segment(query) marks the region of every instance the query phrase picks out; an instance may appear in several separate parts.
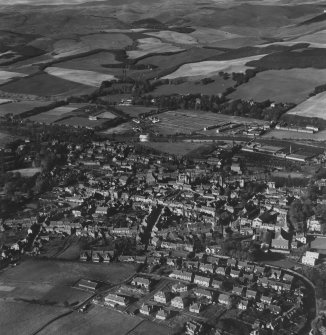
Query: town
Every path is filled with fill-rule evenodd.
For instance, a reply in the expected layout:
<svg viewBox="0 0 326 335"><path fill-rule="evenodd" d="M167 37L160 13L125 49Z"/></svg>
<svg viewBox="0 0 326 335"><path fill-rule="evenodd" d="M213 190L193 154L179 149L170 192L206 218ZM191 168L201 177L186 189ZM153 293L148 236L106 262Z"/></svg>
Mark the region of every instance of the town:
<svg viewBox="0 0 326 335"><path fill-rule="evenodd" d="M213 142L207 157L195 158L158 153L139 143L87 139L79 144L57 139L44 144L43 171L37 176L35 194L36 206L10 214L3 217L1 227L2 233L12 237L14 242L2 244L1 267L19 266L24 258L52 259L78 246L75 262L97 264L110 272L110 265L116 263L135 264L136 274L113 287L99 280L82 277L74 286L92 293L91 298L78 305L76 312L87 313L94 305L154 322L178 333L194 334L298 334L310 329L310 323L316 316L317 308L322 311L324 290L312 270L314 266L323 267L326 250L324 241L326 204L325 195L326 178L314 178L307 186L277 185L267 173L252 173L252 163L246 157L254 152L242 149L253 147L252 143L241 145L231 142ZM14 150L8 146L3 153L11 151L31 159L33 143L26 141ZM5 183L2 195L3 199L23 199L24 195L15 192ZM60 165L56 165L50 159L56 153L56 159L61 151ZM326 159L323 153L315 159L315 164L321 164ZM300 164L312 164L303 160Z"/></svg>

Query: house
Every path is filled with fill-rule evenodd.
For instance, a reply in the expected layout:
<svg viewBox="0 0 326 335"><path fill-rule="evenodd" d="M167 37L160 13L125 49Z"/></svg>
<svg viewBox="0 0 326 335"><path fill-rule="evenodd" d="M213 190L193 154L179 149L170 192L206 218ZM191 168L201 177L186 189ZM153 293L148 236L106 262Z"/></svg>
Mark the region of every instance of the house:
<svg viewBox="0 0 326 335"><path fill-rule="evenodd" d="M265 305L270 305L272 303L273 299L274 298L262 295L260 299L262 303L267 304Z"/></svg>
<svg viewBox="0 0 326 335"><path fill-rule="evenodd" d="M203 289L198 288L194 290L194 294L198 297L203 297L210 301L212 301L213 297L213 296L212 292L204 289Z"/></svg>
<svg viewBox="0 0 326 335"><path fill-rule="evenodd" d="M227 261L227 266L231 267L232 268L236 268L237 266L238 261L235 259L229 258Z"/></svg>
<svg viewBox="0 0 326 335"><path fill-rule="evenodd" d="M230 296L226 294L220 294L218 300L219 303L224 305L228 305L230 302Z"/></svg>
<svg viewBox="0 0 326 335"><path fill-rule="evenodd" d="M85 250L81 252L80 256L80 260L83 261L89 261L92 257L92 251L90 250Z"/></svg>
<svg viewBox="0 0 326 335"><path fill-rule="evenodd" d="M257 302L256 304L256 308L260 311L264 311L265 309L265 303L261 302Z"/></svg>
<svg viewBox="0 0 326 335"><path fill-rule="evenodd" d="M282 275L281 271L279 270L272 269L272 274L271 272L270 278L273 279L279 280L281 279L281 275Z"/></svg>
<svg viewBox="0 0 326 335"><path fill-rule="evenodd" d="M161 246L161 241L162 243L161 239L154 236L151 240L151 244L156 248L160 248Z"/></svg>
<svg viewBox="0 0 326 335"><path fill-rule="evenodd" d="M306 251L305 255L302 258L302 262L303 264L313 266L318 262L320 254L317 252Z"/></svg>
<svg viewBox="0 0 326 335"><path fill-rule="evenodd" d="M140 309L141 310L139 310L141 314L149 316L151 313L153 309L153 306L145 304L143 304Z"/></svg>
<svg viewBox="0 0 326 335"><path fill-rule="evenodd" d="M171 267L175 267L176 265L176 259L169 257L168 257L166 261L166 264Z"/></svg>
<svg viewBox="0 0 326 335"><path fill-rule="evenodd" d="M226 268L222 267L218 267L216 270L216 274L217 274L225 276L226 274Z"/></svg>
<svg viewBox="0 0 326 335"><path fill-rule="evenodd" d="M277 315L281 314L281 307L276 305L271 304L269 305L268 306L268 307L272 314Z"/></svg>
<svg viewBox="0 0 326 335"><path fill-rule="evenodd" d="M168 276L171 278L173 278L190 282L192 282L193 278L193 274L191 272L175 270Z"/></svg>
<svg viewBox="0 0 326 335"><path fill-rule="evenodd" d="M258 292L256 291L247 289L246 293L246 297L247 299L251 299L256 300L258 296Z"/></svg>
<svg viewBox="0 0 326 335"><path fill-rule="evenodd" d="M294 279L294 276L290 275L285 273L283 276L283 281L290 283L292 283Z"/></svg>
<svg viewBox="0 0 326 335"><path fill-rule="evenodd" d="M169 296L168 292L158 291L158 292L154 294L154 301L165 304L169 301Z"/></svg>
<svg viewBox="0 0 326 335"><path fill-rule="evenodd" d="M232 269L230 273L230 276L233 278L239 278L241 276L241 272L237 270Z"/></svg>
<svg viewBox="0 0 326 335"><path fill-rule="evenodd" d="M164 320L168 319L168 318L170 314L171 313L167 310L161 309L156 313L156 319L160 320Z"/></svg>
<svg viewBox="0 0 326 335"><path fill-rule="evenodd" d="M241 300L238 305L238 309L243 310L247 310L249 302L246 300Z"/></svg>
<svg viewBox="0 0 326 335"><path fill-rule="evenodd" d="M239 270L244 269L246 268L247 264L247 262L243 261L239 261L237 266Z"/></svg>
<svg viewBox="0 0 326 335"><path fill-rule="evenodd" d="M270 286L270 282L268 278L266 277L260 277L262 278L258 278L258 281L257 279L258 284L265 288L269 287Z"/></svg>
<svg viewBox="0 0 326 335"><path fill-rule="evenodd" d="M186 329L185 334L188 335L197 335L201 334L202 330L202 326L203 327L201 323L194 321L190 321L186 323Z"/></svg>
<svg viewBox="0 0 326 335"><path fill-rule="evenodd" d="M108 212L108 207L97 207L95 213L95 214L102 215L106 215Z"/></svg>
<svg viewBox="0 0 326 335"><path fill-rule="evenodd" d="M146 278L140 277L137 277L133 278L133 279L131 283L132 285L139 286L148 290L150 288L151 284L151 280Z"/></svg>
<svg viewBox="0 0 326 335"><path fill-rule="evenodd" d="M211 282L211 278L206 277L202 276L196 275L194 279L194 283L201 286L208 287L209 287Z"/></svg>
<svg viewBox="0 0 326 335"><path fill-rule="evenodd" d="M277 239L272 239L272 249L275 249L279 251L289 251L289 241L282 238L275 238Z"/></svg>
<svg viewBox="0 0 326 335"><path fill-rule="evenodd" d="M254 271L254 273L258 275L259 276L263 275L265 271L265 268L261 266L255 266Z"/></svg>
<svg viewBox="0 0 326 335"><path fill-rule="evenodd" d="M221 289L223 282L218 280L213 279L212 283L211 284L212 287L216 289Z"/></svg>
<svg viewBox="0 0 326 335"><path fill-rule="evenodd" d="M177 283L172 285L172 292L175 293L187 292L188 290L188 285L181 283Z"/></svg>
<svg viewBox="0 0 326 335"><path fill-rule="evenodd" d="M185 298L184 298L180 296L177 296L171 300L171 306L172 306L179 309L184 309L186 306L186 302Z"/></svg>
<svg viewBox="0 0 326 335"><path fill-rule="evenodd" d="M193 313L199 314L200 313L202 309L202 305L199 303L194 303L189 307L189 311Z"/></svg>
<svg viewBox="0 0 326 335"><path fill-rule="evenodd" d="M127 299L125 297L115 294L113 294L109 293L105 298L104 300L106 304L113 305L127 306Z"/></svg>
<svg viewBox="0 0 326 335"><path fill-rule="evenodd" d="M214 272L214 266L213 264L209 264L208 262L208 264L200 263L199 268L200 271L205 273L209 273L213 274Z"/></svg>
<svg viewBox="0 0 326 335"><path fill-rule="evenodd" d="M234 294L238 296L243 296L244 294L245 288L243 287L234 287L232 291L232 294Z"/></svg>

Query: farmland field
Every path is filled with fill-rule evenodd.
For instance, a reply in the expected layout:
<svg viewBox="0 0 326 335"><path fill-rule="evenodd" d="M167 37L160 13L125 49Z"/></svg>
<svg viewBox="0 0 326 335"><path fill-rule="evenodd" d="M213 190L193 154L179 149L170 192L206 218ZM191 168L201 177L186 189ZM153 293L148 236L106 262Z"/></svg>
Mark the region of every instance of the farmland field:
<svg viewBox="0 0 326 335"><path fill-rule="evenodd" d="M56 42L53 47L54 51L55 58L60 58L73 55L79 55L77 54L88 52L92 50L105 49L109 50L116 49L122 49L129 45L130 45L134 42L129 37L123 34L118 34L99 33L97 34L92 34L84 36L78 39L63 39Z"/></svg>
<svg viewBox="0 0 326 335"><path fill-rule="evenodd" d="M307 99L309 94L313 91L315 87L325 83L326 74L326 70L319 70L311 68L307 69L274 70L266 71L259 73L247 83L243 84L235 89L237 90L228 96L233 99L239 99L239 98L248 100L252 99L255 101L264 101L268 99L277 102L286 102L299 103Z"/></svg>
<svg viewBox="0 0 326 335"><path fill-rule="evenodd" d="M15 78L24 77L25 75L25 74L14 72L0 70L0 85L1 85L8 82L9 81Z"/></svg>
<svg viewBox="0 0 326 335"><path fill-rule="evenodd" d="M68 105L55 108L46 112L41 113L28 117L29 120L41 123L50 124L67 117L70 116L75 116L79 115L78 111L77 110L83 107L87 106L87 104L70 104Z"/></svg>
<svg viewBox="0 0 326 335"><path fill-rule="evenodd" d="M178 44L183 44L188 45L197 44L197 40L191 36L187 34L166 30L164 31L153 32L149 32L143 33L150 36L156 37L162 40L164 40L171 43Z"/></svg>
<svg viewBox="0 0 326 335"><path fill-rule="evenodd" d="M0 301L1 325L1 332L12 335L31 334L33 333L45 324L50 321L54 318L68 311L66 308L51 306L41 305L19 302L4 301Z"/></svg>
<svg viewBox="0 0 326 335"><path fill-rule="evenodd" d="M326 120L325 106L326 102L326 92L323 92L314 96L303 102L294 108L287 112L287 115L294 115L306 117L315 117L320 118Z"/></svg>
<svg viewBox="0 0 326 335"><path fill-rule="evenodd" d="M114 114L110 112L107 111L103 112L95 116L101 119L113 119L117 117L115 114Z"/></svg>
<svg viewBox="0 0 326 335"><path fill-rule="evenodd" d="M107 119L95 120L90 120L87 118L85 117L73 116L63 120L59 120L55 123L61 125L79 127L83 127L91 129L102 126L104 123L108 121Z"/></svg>
<svg viewBox="0 0 326 335"><path fill-rule="evenodd" d="M39 335L63 335L61 334L70 335L88 335L92 334L103 335L126 335L133 329L142 322L142 318L133 317L117 312L113 310L97 306L93 306L87 313L73 313L54 322L39 333Z"/></svg>
<svg viewBox="0 0 326 335"><path fill-rule="evenodd" d="M287 139L299 140L303 140L326 141L326 130L317 132L319 133L312 134L306 133L302 133L290 131L278 130L275 129L262 136L265 138Z"/></svg>
<svg viewBox="0 0 326 335"><path fill-rule="evenodd" d="M214 76L218 74L218 72L222 71L231 73L232 72L243 72L250 67L244 65L248 62L259 59L265 55L258 55L256 56L246 57L237 59L222 61L206 61L182 65L179 69L172 73L163 77L162 79L171 79L187 77L188 78L204 78L210 76Z"/></svg>
<svg viewBox="0 0 326 335"><path fill-rule="evenodd" d="M41 107L49 105L49 102L39 101L19 101L21 102L16 102L0 105L0 116L3 116L7 114L11 114L15 116L30 111L35 108L37 107Z"/></svg>
<svg viewBox="0 0 326 335"><path fill-rule="evenodd" d="M217 95L224 92L228 88L234 86L235 82L230 78L225 80L219 76L211 77L214 81L214 82L206 84L205 85L199 81L198 82L194 81L189 81L178 84L173 84L168 85L168 84L158 86L155 90L151 92L151 95L164 95L181 94L179 95L186 94L195 94L199 93L209 95Z"/></svg>
<svg viewBox="0 0 326 335"><path fill-rule="evenodd" d="M176 67L182 65L186 63L195 62L207 59L207 58L216 56L221 54L222 52L217 50L211 49L192 48L179 53L173 55L173 58L169 55L157 55L149 56L145 58L138 61L137 64L143 64L145 65L150 64L158 67L161 69L167 69Z"/></svg>
<svg viewBox="0 0 326 335"><path fill-rule="evenodd" d="M131 123L133 122L127 122L129 123L124 123L112 128L106 129L107 130L100 132L103 134L109 134L107 135L114 134L119 134L128 132L132 131L134 124Z"/></svg>
<svg viewBox="0 0 326 335"><path fill-rule="evenodd" d="M13 142L11 141L15 140L15 137L5 133L0 132L0 148L4 146L8 143Z"/></svg>
<svg viewBox="0 0 326 335"><path fill-rule="evenodd" d="M116 79L113 75L104 74L97 72L85 70L68 69L57 67L49 67L44 70L50 75L58 77L62 79L78 83L81 83L88 86L100 87L101 83L104 81L110 81Z"/></svg>
<svg viewBox="0 0 326 335"><path fill-rule="evenodd" d="M91 55L57 63L55 64L61 68L85 70L99 72L103 73L107 73L108 69L107 69L101 65L116 64L121 63L117 61L114 54L106 51L103 51L96 54Z"/></svg>
<svg viewBox="0 0 326 335"><path fill-rule="evenodd" d="M130 59L136 59L144 56L149 54L175 52L185 50L180 47L172 44L163 42L159 39L155 38L143 38L138 40L137 50L126 51Z"/></svg>
<svg viewBox="0 0 326 335"><path fill-rule="evenodd" d="M2 91L17 94L23 94L39 96L57 96L64 97L78 95L89 94L94 91L94 87L89 86L79 83L75 83L71 81L65 80L55 76L50 75L46 73L41 73L34 76L26 78L22 78L13 82L2 85L1 88Z"/></svg>

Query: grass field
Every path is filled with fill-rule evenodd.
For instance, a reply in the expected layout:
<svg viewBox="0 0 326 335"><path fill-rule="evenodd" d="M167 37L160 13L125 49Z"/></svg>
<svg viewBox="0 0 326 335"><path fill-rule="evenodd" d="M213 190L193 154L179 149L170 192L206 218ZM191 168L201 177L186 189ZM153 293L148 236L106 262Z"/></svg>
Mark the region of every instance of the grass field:
<svg viewBox="0 0 326 335"><path fill-rule="evenodd" d="M88 86L99 87L103 81L111 81L117 79L112 75L104 74L97 72L85 70L68 69L57 67L49 67L44 70L50 75L58 77L62 79L78 83L81 83Z"/></svg>
<svg viewBox="0 0 326 335"><path fill-rule="evenodd" d="M189 94L195 94L199 93L209 95L217 95L224 92L228 88L234 86L235 82L230 78L225 80L219 76L215 76L210 78L214 80L214 82L204 85L199 81L190 81L184 82L180 84L174 84L166 85L168 84L158 86L154 91L149 94L153 95L167 95L178 94L182 95Z"/></svg>
<svg viewBox="0 0 326 335"><path fill-rule="evenodd" d="M91 55L57 63L56 62L56 66L63 68L81 70L95 71L96 72L106 73L110 70L101 65L106 65L119 64L120 62L116 61L114 53L103 51L96 54Z"/></svg>
<svg viewBox="0 0 326 335"><path fill-rule="evenodd" d="M133 330L133 334L142 335L154 334L157 335L169 335L175 332L170 328L161 324L155 323L146 320L142 322Z"/></svg>
<svg viewBox="0 0 326 335"><path fill-rule="evenodd" d="M116 118L117 116L114 114L110 112L106 111L104 112L100 113L102 114L95 115L99 118L104 119L109 119L111 120Z"/></svg>
<svg viewBox="0 0 326 335"><path fill-rule="evenodd" d="M127 122L129 123L124 123L112 128L106 129L106 130L101 132L101 133L110 135L111 134L119 134L128 132L132 131L132 129L134 126L135 125L131 123L133 122Z"/></svg>
<svg viewBox="0 0 326 335"><path fill-rule="evenodd" d="M326 70L319 70L311 68L306 69L274 70L272 70L259 73L247 83L243 84L235 89L237 90L228 96L233 99L239 99L239 98L248 100L252 99L255 101L264 101L268 99L277 102L286 102L299 103L308 98L309 94L313 91L315 87L325 83L326 74Z"/></svg>
<svg viewBox="0 0 326 335"><path fill-rule="evenodd" d="M138 42L137 49L128 51L127 52L128 57L132 59L136 59L144 56L150 54L167 53L171 52L176 52L184 50L180 47L172 44L163 42L160 39L156 38L150 37L148 38L143 38L138 40Z"/></svg>
<svg viewBox="0 0 326 335"><path fill-rule="evenodd" d="M179 69L172 73L163 77L162 79L173 79L182 77L191 78L203 78L217 75L221 71L232 73L233 72L243 72L250 67L246 66L245 64L251 61L259 59L265 55L257 55L259 56L254 56L237 59L232 60L220 61L206 61L182 65Z"/></svg>
<svg viewBox="0 0 326 335"><path fill-rule="evenodd" d="M0 323L1 327L1 332L4 334L16 335L20 335L24 334L28 335L32 334L45 324L50 321L54 318L60 316L68 310L66 308L42 305L33 304L20 302L0 301L0 309L1 319Z"/></svg>
<svg viewBox="0 0 326 335"><path fill-rule="evenodd" d="M0 105L0 116L3 116L7 114L11 114L15 116L32 110L37 107L41 107L49 105L49 102L39 101L18 101L20 102L16 102Z"/></svg>
<svg viewBox="0 0 326 335"><path fill-rule="evenodd" d="M183 156L191 154L194 151L198 152L201 148L205 149L211 146L211 144L195 143L173 142L150 142L142 144L146 147L149 147L159 151L173 155L179 156Z"/></svg>
<svg viewBox="0 0 326 335"><path fill-rule="evenodd" d="M1 86L1 91L17 94L23 94L39 96L54 96L67 97L77 95L89 94L94 91L94 87L88 86L81 83L77 83L59 78L60 77L53 76L46 73L41 73L34 76L26 78L22 78L14 82L6 84Z"/></svg>
<svg viewBox="0 0 326 335"><path fill-rule="evenodd" d="M97 306L95 306L86 313L73 313L54 322L39 333L39 335L63 335L61 334L70 335L89 335L93 334L102 335L126 335L128 333L142 322L142 318L132 317L112 310Z"/></svg>
<svg viewBox="0 0 326 335"><path fill-rule="evenodd" d="M315 117L320 118L326 120L325 106L326 102L326 91L315 96L314 96L303 102L294 108L287 112L288 115L294 115L306 117Z"/></svg>
<svg viewBox="0 0 326 335"><path fill-rule="evenodd" d="M119 282L127 278L134 273L135 269L134 265L122 263L103 264L85 263L52 260L28 259L17 266L13 268L9 268L5 271L0 271L0 281L6 285L6 283L26 282L31 283L39 283L39 282L51 285L72 285L77 282L80 278L84 278L115 283Z"/></svg>

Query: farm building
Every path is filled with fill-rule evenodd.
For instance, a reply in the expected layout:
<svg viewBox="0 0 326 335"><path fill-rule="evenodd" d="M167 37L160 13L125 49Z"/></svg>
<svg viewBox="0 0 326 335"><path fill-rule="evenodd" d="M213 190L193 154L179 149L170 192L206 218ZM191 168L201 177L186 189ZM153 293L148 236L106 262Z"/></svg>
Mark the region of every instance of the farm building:
<svg viewBox="0 0 326 335"><path fill-rule="evenodd" d="M99 285L98 283L90 280L82 279L78 282L78 287L84 289L94 291L97 289L98 289Z"/></svg>

